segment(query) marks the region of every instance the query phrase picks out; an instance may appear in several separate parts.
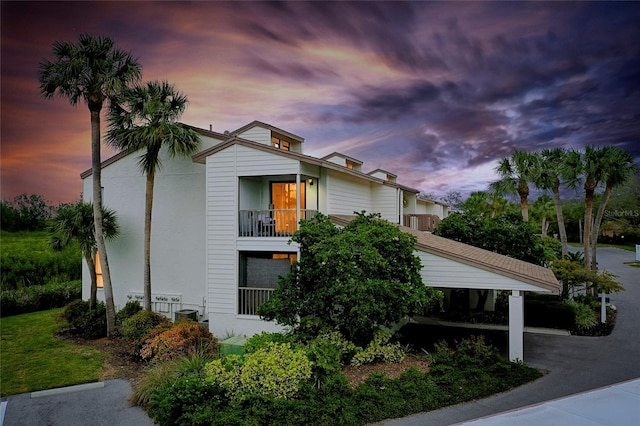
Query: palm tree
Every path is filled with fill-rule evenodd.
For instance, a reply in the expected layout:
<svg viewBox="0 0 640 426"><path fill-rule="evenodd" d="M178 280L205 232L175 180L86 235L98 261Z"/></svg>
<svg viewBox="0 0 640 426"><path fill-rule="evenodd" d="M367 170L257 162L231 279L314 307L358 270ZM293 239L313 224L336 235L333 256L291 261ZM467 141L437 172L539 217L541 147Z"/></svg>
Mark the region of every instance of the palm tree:
<svg viewBox="0 0 640 426"><path fill-rule="evenodd" d="M591 244L592 258L591 256L592 267L595 268L596 264L597 241L600 228L607 204L610 198L613 189L622 185L629 181L638 170L637 166L634 162L633 157L630 153L619 148L611 146L607 146L601 149L602 157L602 161L604 164L604 175L605 189L602 198L591 232Z"/></svg>
<svg viewBox="0 0 640 426"><path fill-rule="evenodd" d="M560 239L562 247L562 258L566 257L568 253L568 243L563 212L561 199L559 189L562 180L571 188L575 188L577 184L578 166L580 158L580 154L575 151L567 151L562 148L555 148L553 149L546 149L537 154L539 166L535 172L534 183L539 189L552 191Z"/></svg>
<svg viewBox="0 0 640 426"><path fill-rule="evenodd" d="M73 241L77 241L89 269L91 281L90 302L90 309L97 305L97 281L95 256L97 247L95 236L95 232L93 212L93 205L79 200L77 203L64 205L58 211L49 228L50 235L49 240L51 246L58 251ZM105 209L103 206L102 211L103 229L106 240L114 240L119 234L116 214L113 210Z"/></svg>
<svg viewBox="0 0 640 426"><path fill-rule="evenodd" d="M129 84L138 81L141 76L141 67L128 52L117 49L111 39L104 37L97 38L82 33L77 44L59 41L53 43L54 61L46 60L40 64L39 72L40 92L46 98L52 98L56 93L68 99L71 105L75 106L82 99L90 111L93 190L92 195L95 233L103 277L107 323L107 335L111 336L115 333L116 319L112 285L103 229L102 210L100 140L100 113L104 103L116 95Z"/></svg>
<svg viewBox="0 0 640 426"><path fill-rule="evenodd" d="M591 146L587 146L582 157L581 168L582 176L584 180L585 200L585 213L584 222L583 241L585 269L591 269L592 265L590 253L591 245L591 233L593 222L593 210L595 191L598 185L602 182L606 175L607 162L602 148L596 148Z"/></svg>
<svg viewBox="0 0 640 426"><path fill-rule="evenodd" d="M140 168L146 176L145 220L144 267L144 308L151 311L151 270L150 263L151 241L151 224L155 174L161 168L160 151L164 145L172 157L181 156L189 156L195 153L199 147L200 142L198 134L177 122L187 106L187 98L167 82L150 82L145 85L135 87L126 91L118 102L113 102L109 115L109 128L106 139L109 144L120 149L132 151L142 151L139 161Z"/></svg>
<svg viewBox="0 0 640 426"><path fill-rule="evenodd" d="M514 150L510 158L503 158L495 169L500 177L500 180L491 184L492 191L501 194L517 193L520 197L520 201L522 216L524 221L529 221L528 208L529 183L533 180L533 173L537 166L538 159L536 156L525 151L518 150Z"/></svg>
<svg viewBox="0 0 640 426"><path fill-rule="evenodd" d="M534 213L534 216L538 218L541 222L541 233L542 237L546 237L548 233L548 229L551 223L551 219L556 215L555 204L553 200L547 195L543 193L532 205L532 209Z"/></svg>

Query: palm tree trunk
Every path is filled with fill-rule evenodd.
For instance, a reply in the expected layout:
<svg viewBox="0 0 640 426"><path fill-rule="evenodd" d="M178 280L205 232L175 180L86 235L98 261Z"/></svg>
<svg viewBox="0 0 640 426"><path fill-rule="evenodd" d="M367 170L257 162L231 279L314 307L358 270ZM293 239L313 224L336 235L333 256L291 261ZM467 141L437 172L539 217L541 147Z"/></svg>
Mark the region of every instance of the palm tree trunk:
<svg viewBox="0 0 640 426"><path fill-rule="evenodd" d="M151 229L152 213L154 184L154 173L147 173L146 186L145 211L145 219L144 232L145 236L144 247L144 309L148 311L152 311L151 304L151 268L150 264L151 246Z"/></svg>
<svg viewBox="0 0 640 426"><path fill-rule="evenodd" d="M607 185L603 194L602 200L597 213L591 233L591 245L592 257L591 261L592 265L592 269L596 269L597 262L596 260L597 242L600 230L601 223L603 219L605 210L612 191L612 186Z"/></svg>
<svg viewBox="0 0 640 426"><path fill-rule="evenodd" d="M593 201L595 188L585 186L585 210L584 227L583 238L584 260L584 265L585 269L591 269L591 263L590 248L592 221Z"/></svg>
<svg viewBox="0 0 640 426"><path fill-rule="evenodd" d="M567 236L565 227L561 201L558 187L554 187L553 190L554 201L556 212L559 233L562 246L562 258L564 259L568 254L568 247Z"/></svg>
<svg viewBox="0 0 640 426"><path fill-rule="evenodd" d="M546 217L543 217L541 221L541 233L542 237L546 237L546 231L547 225L546 227L547 221Z"/></svg>
<svg viewBox="0 0 640 426"><path fill-rule="evenodd" d="M85 260L87 264L89 271L91 283L89 304L90 302L90 309L94 309L97 305L97 284L96 267L94 259L92 253L85 253Z"/></svg>
<svg viewBox="0 0 640 426"><path fill-rule="evenodd" d="M106 308L107 332L108 337L114 336L115 330L115 307L106 247L103 231L102 208L101 167L100 148L100 108L90 106L91 120L92 173L93 181L93 208L95 236L101 264Z"/></svg>
<svg viewBox="0 0 640 426"><path fill-rule="evenodd" d="M524 221L527 222L529 221L528 208L528 197L526 196L521 195L521 208L522 216Z"/></svg>

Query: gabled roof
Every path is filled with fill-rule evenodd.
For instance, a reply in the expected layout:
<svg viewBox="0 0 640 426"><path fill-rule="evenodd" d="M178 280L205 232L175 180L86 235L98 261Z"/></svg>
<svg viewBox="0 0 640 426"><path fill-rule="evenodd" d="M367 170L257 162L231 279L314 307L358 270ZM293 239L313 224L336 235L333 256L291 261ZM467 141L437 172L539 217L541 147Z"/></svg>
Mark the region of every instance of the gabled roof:
<svg viewBox="0 0 640 426"><path fill-rule="evenodd" d="M206 130L192 126L183 123L179 123L184 127L192 130L199 134L216 139L223 140L227 139L231 136L215 132ZM136 151L130 151L126 150L120 152L105 160L101 162L101 170L108 166ZM81 173L80 178L84 179L92 175L93 170L91 168Z"/></svg>
<svg viewBox="0 0 640 426"><path fill-rule="evenodd" d="M292 139L300 142L304 142L304 138L271 125L270 124L256 120L231 132L232 137L238 135L254 127L263 127Z"/></svg>
<svg viewBox="0 0 640 426"><path fill-rule="evenodd" d="M363 162L354 158L338 152L333 152L333 153L326 155L320 159L325 160L327 160L334 157L339 157L357 164L362 166Z"/></svg>
<svg viewBox="0 0 640 426"><path fill-rule="evenodd" d="M350 169L325 160L298 153L292 151L288 151L238 137L233 135L229 140L196 154L191 158L195 162L204 163L207 157L228 148L233 145L239 145L258 150L272 154L290 158L299 161L319 166L354 176L359 178L411 192L418 193L419 190L371 176L359 171Z"/></svg>
<svg viewBox="0 0 640 426"><path fill-rule="evenodd" d="M366 174L372 175L375 173L380 172L385 174L394 178L397 178L397 175L383 169L376 169L374 170L369 172Z"/></svg>
<svg viewBox="0 0 640 426"><path fill-rule="evenodd" d="M556 292L561 291L561 286L550 269L476 247L428 233L402 226L398 227L403 231L417 236L416 249L474 267L536 286L547 291ZM331 215L331 219L336 225L344 226L356 217L355 216Z"/></svg>

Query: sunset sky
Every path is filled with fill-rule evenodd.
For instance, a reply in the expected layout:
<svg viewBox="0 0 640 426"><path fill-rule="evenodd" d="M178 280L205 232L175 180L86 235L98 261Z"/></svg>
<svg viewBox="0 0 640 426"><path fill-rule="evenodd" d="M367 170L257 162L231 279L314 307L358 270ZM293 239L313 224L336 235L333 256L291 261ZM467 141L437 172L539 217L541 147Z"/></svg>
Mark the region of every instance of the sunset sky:
<svg viewBox="0 0 640 426"><path fill-rule="evenodd" d="M281 2L1 2L1 195L4 200L23 192L40 194L53 203L77 200L82 189L79 174L91 166L89 110L83 103L74 108L65 99L45 100L39 93L37 74L40 61L52 58L51 46L55 39L76 42L80 33L111 37L120 48L131 52L143 66L143 81L167 80L189 97L189 106L181 121L191 125L220 132L235 129L257 119L305 137L305 154L321 157L336 150L364 162L364 171L382 168L398 175L398 182L439 195L451 190L467 192L483 189L496 178L493 170L497 161L517 148L531 150L560 146L577 149L587 145L615 145L629 150L640 163L640 3L586 2L410 2ZM104 150L103 159L115 153Z"/></svg>

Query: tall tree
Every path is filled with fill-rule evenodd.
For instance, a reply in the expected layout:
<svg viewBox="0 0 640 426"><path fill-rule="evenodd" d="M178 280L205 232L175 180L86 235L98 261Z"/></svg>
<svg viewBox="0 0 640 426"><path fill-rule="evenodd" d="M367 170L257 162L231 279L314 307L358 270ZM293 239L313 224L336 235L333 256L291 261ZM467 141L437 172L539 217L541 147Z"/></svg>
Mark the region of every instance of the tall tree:
<svg viewBox="0 0 640 426"><path fill-rule="evenodd" d="M113 336L116 330L116 315L109 263L102 224L102 188L100 150L100 112L104 103L120 93L128 85L139 80L141 76L141 66L128 52L118 49L109 37L94 37L88 34L79 35L78 44L62 41L53 42L53 61L47 60L41 62L39 71L40 91L45 98L52 98L56 93L65 98L75 107L81 99L88 106L91 117L91 163L93 187L93 218L104 287L107 322L107 336Z"/></svg>
<svg viewBox="0 0 640 426"><path fill-rule="evenodd" d="M92 196L95 234L103 276L107 323L107 335L111 336L115 333L116 321L111 278L105 242L102 215L101 166L100 149L101 133L100 113L104 103L120 93L127 85L137 82L141 76L141 66L128 52L118 49L109 37L96 37L86 34L81 34L77 44L69 42L57 41L52 44L54 61L46 60L40 64L39 71L40 92L46 98L51 98L56 94L68 99L71 105L76 106L81 99L87 105L90 112L93 192Z"/></svg>
<svg viewBox="0 0 640 426"><path fill-rule="evenodd" d="M495 169L499 176L500 180L491 184L491 190L499 194L518 194L520 198L520 203L522 215L525 222L529 220L528 209L529 183L533 181L534 173L537 166L538 159L536 156L525 151L515 150L510 157L503 158Z"/></svg>
<svg viewBox="0 0 640 426"><path fill-rule="evenodd" d="M181 156L185 157L194 154L200 146L200 139L196 132L180 124L178 120L186 108L188 102L187 97L176 90L173 85L166 82L150 82L145 85L139 85L124 92L118 101L112 103L109 115L109 128L106 139L109 144L119 149L142 152L139 158L139 166L146 175L144 265L144 308L151 311L151 226L155 175L162 167L160 156L161 148L165 147L172 157Z"/></svg>
<svg viewBox="0 0 640 426"><path fill-rule="evenodd" d="M546 237L548 233L548 229L551 223L552 218L556 216L555 203L548 195L544 194L537 198L535 202L531 204L533 215L540 221L541 225L541 236Z"/></svg>
<svg viewBox="0 0 640 426"><path fill-rule="evenodd" d="M606 146L601 149L601 160L603 164L605 188L600 204L591 232L591 258L592 268L596 268L596 256L598 235L604 214L613 189L622 185L631 179L638 170L637 166L634 162L633 157L630 153L619 148L611 146Z"/></svg>
<svg viewBox="0 0 640 426"><path fill-rule="evenodd" d="M50 235L49 240L52 247L57 250L62 249L73 241L77 241L88 267L91 279L90 302L90 308L96 307L97 301L97 288L96 261L95 257L97 246L96 241L92 203L80 201L74 204L68 204L60 207L49 228ZM115 211L102 207L102 215L104 236L108 240L114 239L120 234Z"/></svg>
<svg viewBox="0 0 640 426"><path fill-rule="evenodd" d="M560 193L560 187L562 180L570 187L575 189L577 183L580 158L580 154L575 151L567 151L562 148L555 148L553 149L546 149L537 154L539 157L538 166L534 173L534 183L539 189L552 191L560 239L562 246L562 258L566 257L568 253L568 244L564 218Z"/></svg>
<svg viewBox="0 0 640 426"><path fill-rule="evenodd" d="M581 169L581 173L584 181L585 201L585 210L583 234L583 242L585 269L592 269L591 254L591 235L593 224L593 211L595 192L596 189L606 176L606 172L607 162L605 158L606 151L601 148L587 146L582 156Z"/></svg>

